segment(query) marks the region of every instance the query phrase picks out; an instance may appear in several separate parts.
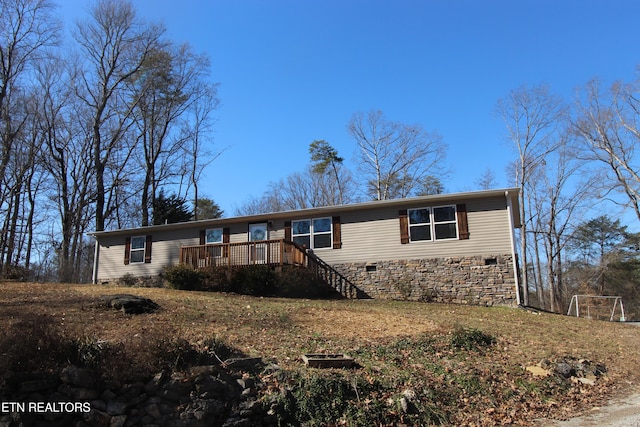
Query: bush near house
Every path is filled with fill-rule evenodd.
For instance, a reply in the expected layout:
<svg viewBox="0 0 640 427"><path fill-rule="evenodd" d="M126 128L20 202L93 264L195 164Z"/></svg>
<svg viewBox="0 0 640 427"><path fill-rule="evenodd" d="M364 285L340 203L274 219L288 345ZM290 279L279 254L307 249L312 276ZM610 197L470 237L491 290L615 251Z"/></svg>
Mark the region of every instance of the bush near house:
<svg viewBox="0 0 640 427"><path fill-rule="evenodd" d="M285 266L277 270L266 265L253 265L242 268L232 269L225 267L213 267L203 270L197 270L190 266L182 264L165 268L163 274L167 286L173 289L186 290L226 292L255 296L271 296L295 298L334 298L340 296L307 269L293 266Z"/></svg>

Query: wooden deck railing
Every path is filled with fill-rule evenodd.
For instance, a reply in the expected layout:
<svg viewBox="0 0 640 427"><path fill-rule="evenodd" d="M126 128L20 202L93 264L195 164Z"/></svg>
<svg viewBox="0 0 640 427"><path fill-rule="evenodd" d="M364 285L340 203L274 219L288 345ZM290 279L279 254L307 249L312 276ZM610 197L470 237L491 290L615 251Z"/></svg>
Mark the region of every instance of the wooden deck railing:
<svg viewBox="0 0 640 427"><path fill-rule="evenodd" d="M205 268L217 266L242 267L243 266L263 264L272 266L293 265L303 265L305 261L305 253L295 243L281 240L271 240L205 245L183 246L180 252L180 263L191 265L195 268Z"/></svg>
<svg viewBox="0 0 640 427"><path fill-rule="evenodd" d="M180 263L189 265L198 269L220 266L240 268L251 265L260 265L277 266L292 265L304 267L310 269L317 278L321 280L347 298L361 298L365 295L344 276L328 264L307 249L291 241L281 239L259 241L205 245L183 246L180 251Z"/></svg>

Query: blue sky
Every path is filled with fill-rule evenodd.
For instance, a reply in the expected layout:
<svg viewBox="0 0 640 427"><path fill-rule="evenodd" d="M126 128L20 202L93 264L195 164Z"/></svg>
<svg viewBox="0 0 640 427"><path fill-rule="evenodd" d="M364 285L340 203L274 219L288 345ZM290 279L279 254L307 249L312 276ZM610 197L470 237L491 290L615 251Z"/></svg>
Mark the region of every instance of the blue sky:
<svg viewBox="0 0 640 427"><path fill-rule="evenodd" d="M219 96L222 105L217 112L213 150L226 149L207 169L200 193L215 200L228 216L249 197L261 195L269 183L305 168L309 161L308 146L313 140L324 139L334 146L353 171L356 147L345 126L353 114L379 108L389 118L438 132L448 146L447 162L453 173L443 179L447 192L474 190L476 181L488 167L492 169L500 186L513 186L504 169L515 155L505 137L505 125L494 113L497 100L519 86L547 83L554 92L570 100L577 87L596 77L608 82L615 80L634 80L640 59L640 1L548 0L537 1L517 0L385 0L182 0L133 0L139 15L147 20L163 22L171 40L190 43L197 52L206 53L211 59L213 81L220 83ZM60 10L68 20L80 18L92 1L66 0Z"/></svg>

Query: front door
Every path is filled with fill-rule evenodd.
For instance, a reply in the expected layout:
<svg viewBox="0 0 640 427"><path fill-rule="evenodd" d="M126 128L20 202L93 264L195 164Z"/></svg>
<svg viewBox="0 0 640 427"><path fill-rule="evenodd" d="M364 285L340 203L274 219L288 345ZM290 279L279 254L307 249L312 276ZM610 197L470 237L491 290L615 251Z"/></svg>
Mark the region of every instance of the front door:
<svg viewBox="0 0 640 427"><path fill-rule="evenodd" d="M249 259L250 263L259 264L263 264L267 262L267 253L268 227L267 223L258 223L254 224L249 224L249 242L257 242L254 244L249 246Z"/></svg>

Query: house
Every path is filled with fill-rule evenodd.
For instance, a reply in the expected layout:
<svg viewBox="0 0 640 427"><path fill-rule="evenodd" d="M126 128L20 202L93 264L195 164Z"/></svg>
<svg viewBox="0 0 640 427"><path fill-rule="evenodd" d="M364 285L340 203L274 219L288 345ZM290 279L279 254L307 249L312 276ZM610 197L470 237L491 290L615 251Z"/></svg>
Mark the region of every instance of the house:
<svg viewBox="0 0 640 427"><path fill-rule="evenodd" d="M240 267L252 264L264 264L272 266L293 265L314 269L318 275L345 295L353 297L389 298L491 305L515 305L520 303L514 231L520 224L518 201L519 189L509 188L360 203L237 217L215 219L90 233L96 239L93 283L109 283L129 274L141 278L157 277L165 266L186 263L198 268L210 266Z"/></svg>

